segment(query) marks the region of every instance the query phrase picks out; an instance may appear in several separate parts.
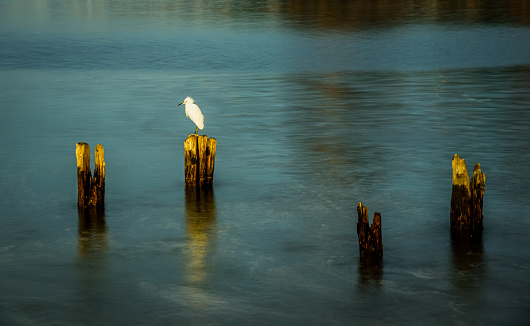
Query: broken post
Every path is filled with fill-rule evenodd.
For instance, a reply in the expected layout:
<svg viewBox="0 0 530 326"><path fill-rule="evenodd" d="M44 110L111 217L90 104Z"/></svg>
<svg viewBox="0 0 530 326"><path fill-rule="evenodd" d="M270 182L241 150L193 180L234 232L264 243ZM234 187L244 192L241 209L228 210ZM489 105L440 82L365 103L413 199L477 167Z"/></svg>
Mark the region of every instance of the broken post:
<svg viewBox="0 0 530 326"><path fill-rule="evenodd" d="M186 186L197 186L202 187L207 186L211 186L213 182L214 169L216 149L216 139L203 135L199 136L194 134L190 134L184 143L185 157L184 165Z"/></svg>
<svg viewBox="0 0 530 326"><path fill-rule="evenodd" d="M472 178L470 183L468 172L466 168L465 160L460 158L456 153L452 161L452 165L453 173L450 218L450 223L451 237L454 239L481 239L483 227L483 217L482 213L483 203L483 198L485 190L485 175L481 171L479 162L475 165Z"/></svg>
<svg viewBox="0 0 530 326"><path fill-rule="evenodd" d="M383 257L382 228L381 230L381 214L375 211L372 225L369 224L368 211L367 207L364 207L360 201L357 208L358 214L357 230L361 262L380 263Z"/></svg>
<svg viewBox="0 0 530 326"><path fill-rule="evenodd" d="M94 176L92 176L90 166L90 146L84 142L76 143L77 170L78 192L78 207L82 208L93 207L104 207L105 183L105 170L106 166L104 160L104 150L101 144L96 145L95 152L95 163Z"/></svg>

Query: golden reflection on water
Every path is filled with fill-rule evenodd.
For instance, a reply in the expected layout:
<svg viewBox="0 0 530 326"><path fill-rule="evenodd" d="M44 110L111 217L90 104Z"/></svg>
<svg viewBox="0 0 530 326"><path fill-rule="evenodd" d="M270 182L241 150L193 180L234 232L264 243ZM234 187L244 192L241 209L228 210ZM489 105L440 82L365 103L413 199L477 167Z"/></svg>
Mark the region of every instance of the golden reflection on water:
<svg viewBox="0 0 530 326"><path fill-rule="evenodd" d="M78 253L81 258L92 251L106 250L107 246L107 238L105 216L104 208L86 208L88 209L78 208Z"/></svg>
<svg viewBox="0 0 530 326"><path fill-rule="evenodd" d="M459 24L464 23L470 24L484 22L507 22L525 25L530 24L530 12L526 1L515 0L495 1L464 0L456 1L438 0L424 1L418 4L409 0L380 1L370 0L359 1L341 0L315 0L311 1L293 0L270 0L250 2L229 0L221 1L209 1L193 0L186 4L179 1L115 1L111 0L58 2L45 0L29 2L25 1L9 1L7 5L1 6L4 16L10 19L21 19L36 24L46 23L56 18L56 12L66 12L80 22L96 23L107 18L109 14L120 16L132 12L139 12L146 17L153 17L158 20L165 20L170 23L199 16L222 22L232 22L241 19L263 19L296 26L334 30L346 30L371 26L393 26L400 25L414 19L429 23L451 22Z"/></svg>
<svg viewBox="0 0 530 326"><path fill-rule="evenodd" d="M210 271L207 258L212 246L212 231L215 227L216 221L216 209L213 188L209 187L204 188L186 187L185 195L186 199L186 226L188 237L189 258L186 267L186 278L188 282L196 284L204 282Z"/></svg>

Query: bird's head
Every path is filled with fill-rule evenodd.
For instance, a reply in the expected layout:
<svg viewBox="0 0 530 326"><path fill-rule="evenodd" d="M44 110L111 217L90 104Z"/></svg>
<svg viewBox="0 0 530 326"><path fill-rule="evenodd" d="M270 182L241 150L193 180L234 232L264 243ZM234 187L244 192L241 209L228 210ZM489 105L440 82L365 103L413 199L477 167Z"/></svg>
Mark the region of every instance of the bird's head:
<svg viewBox="0 0 530 326"><path fill-rule="evenodd" d="M190 103L189 104L195 103L194 102L193 98L192 98L188 96L189 97L186 97L184 101L178 105L186 104Z"/></svg>

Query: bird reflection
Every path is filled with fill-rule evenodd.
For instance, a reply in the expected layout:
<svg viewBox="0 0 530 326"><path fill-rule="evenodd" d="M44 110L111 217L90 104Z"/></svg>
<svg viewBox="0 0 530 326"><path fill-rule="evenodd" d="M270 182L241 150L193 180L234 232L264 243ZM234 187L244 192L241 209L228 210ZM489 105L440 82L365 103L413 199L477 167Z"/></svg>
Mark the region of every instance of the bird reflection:
<svg viewBox="0 0 530 326"><path fill-rule="evenodd" d="M482 280L483 264L483 248L482 239L472 241L467 239L465 240L452 240L452 280L453 286L459 290L464 290L472 288L480 288L480 280Z"/></svg>
<svg viewBox="0 0 530 326"><path fill-rule="evenodd" d="M208 254L211 249L212 231L215 227L216 219L216 211L213 187L186 187L186 223L190 256L186 267L188 281L192 283L202 283L208 274L209 270L207 259Z"/></svg>
<svg viewBox="0 0 530 326"><path fill-rule="evenodd" d="M88 209L78 208L78 252L80 256L84 256L91 251L96 250L106 249L107 245L107 239L105 217L104 208L86 208Z"/></svg>

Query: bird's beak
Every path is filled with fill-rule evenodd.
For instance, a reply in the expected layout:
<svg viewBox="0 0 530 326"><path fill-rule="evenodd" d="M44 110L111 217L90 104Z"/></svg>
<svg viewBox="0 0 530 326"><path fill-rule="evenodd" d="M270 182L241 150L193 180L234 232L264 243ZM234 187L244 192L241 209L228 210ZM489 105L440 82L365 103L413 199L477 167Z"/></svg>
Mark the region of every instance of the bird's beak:
<svg viewBox="0 0 530 326"><path fill-rule="evenodd" d="M183 102L179 104L177 105L179 106L183 104L185 103Z"/></svg>

